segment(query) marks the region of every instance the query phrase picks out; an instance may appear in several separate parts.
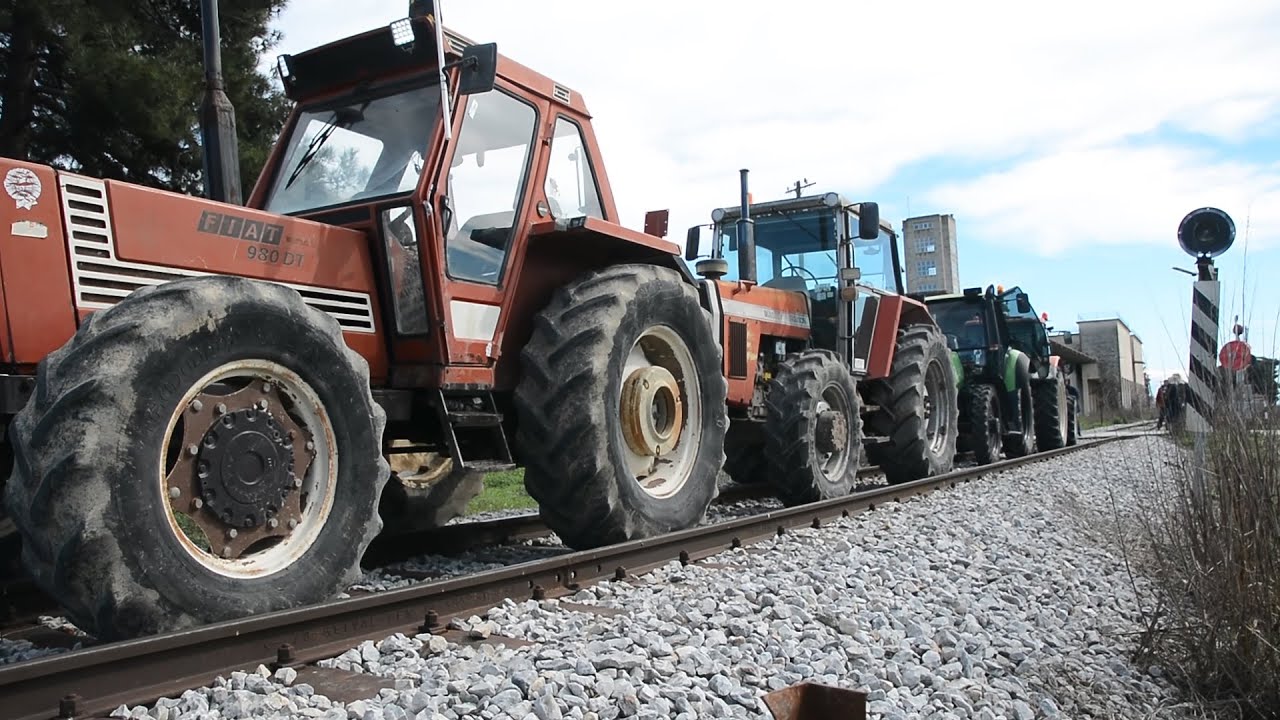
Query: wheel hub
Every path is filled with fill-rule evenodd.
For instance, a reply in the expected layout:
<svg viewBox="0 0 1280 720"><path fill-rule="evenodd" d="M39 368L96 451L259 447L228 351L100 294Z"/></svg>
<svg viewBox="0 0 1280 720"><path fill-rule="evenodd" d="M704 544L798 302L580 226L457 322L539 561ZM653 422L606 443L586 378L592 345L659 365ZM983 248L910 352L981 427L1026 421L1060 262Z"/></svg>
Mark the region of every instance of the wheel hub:
<svg viewBox="0 0 1280 720"><path fill-rule="evenodd" d="M284 428L267 413L254 406L223 414L208 428L201 441L196 463L196 480L206 507L228 525L243 529L255 528L263 524L283 507L286 496L295 486L293 445Z"/></svg>
<svg viewBox="0 0 1280 720"><path fill-rule="evenodd" d="M661 456L671 451L675 446L684 422L684 408L680 398L680 391L675 377L665 368L655 365L637 369L628 376L624 383L620 400L621 423L625 439L632 451L640 455Z"/></svg>
<svg viewBox="0 0 1280 720"><path fill-rule="evenodd" d="M835 410L827 410L818 414L815 431L815 445L822 453L838 453L843 451L847 445L848 425L843 413Z"/></svg>

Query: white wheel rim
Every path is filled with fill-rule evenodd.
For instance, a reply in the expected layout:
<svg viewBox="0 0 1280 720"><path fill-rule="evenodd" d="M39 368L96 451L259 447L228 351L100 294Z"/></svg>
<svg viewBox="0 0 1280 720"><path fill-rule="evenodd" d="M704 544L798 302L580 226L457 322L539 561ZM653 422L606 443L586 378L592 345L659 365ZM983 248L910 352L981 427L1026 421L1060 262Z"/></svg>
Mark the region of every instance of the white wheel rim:
<svg viewBox="0 0 1280 720"><path fill-rule="evenodd" d="M309 384L286 366L262 359L245 359L227 363L209 372L189 388L171 415L166 430L157 480L161 498L166 498L166 517L170 530L188 556L213 573L236 579L262 578L281 571L293 564L315 544L333 509L336 495L337 455L335 437L322 402ZM305 447L308 439L312 444L313 452L299 487L295 487L288 493L297 500L299 511L296 526L290 528L283 524L269 531L280 534L252 542L269 546L255 551L251 546L237 557L223 557L219 552L219 542L224 548L250 541L250 533L235 540L209 532L210 526L231 530L221 520L192 505L198 494L185 492L176 499L172 494L176 485L169 476L167 458L174 443L180 439L185 444L200 436L201 428L184 429L183 437L175 437L175 430L184 413L190 413L194 400L210 397L205 392L211 384L248 379L253 388L269 382L277 398L287 401L287 414L282 403L269 404L269 411L275 419L286 417L304 433L293 441ZM186 516L189 524L196 523L210 546L207 550L179 523L178 514ZM252 532L267 531L263 527Z"/></svg>
<svg viewBox="0 0 1280 720"><path fill-rule="evenodd" d="M686 485L693 469L700 444L701 420L700 385L692 354L682 338L671 327L660 325L649 328L637 339L624 363L618 397L620 415L627 411L622 396L628 380L633 374L654 367L662 368L673 376L679 391L679 418L664 417L661 424L668 425L674 422L679 428L671 450L658 453L640 453L625 438L620 444L626 465L637 485L650 496L661 499L675 495ZM671 407L664 403L658 409L665 415L671 412ZM631 418L635 421L655 422L654 418ZM623 425L629 420L619 417Z"/></svg>

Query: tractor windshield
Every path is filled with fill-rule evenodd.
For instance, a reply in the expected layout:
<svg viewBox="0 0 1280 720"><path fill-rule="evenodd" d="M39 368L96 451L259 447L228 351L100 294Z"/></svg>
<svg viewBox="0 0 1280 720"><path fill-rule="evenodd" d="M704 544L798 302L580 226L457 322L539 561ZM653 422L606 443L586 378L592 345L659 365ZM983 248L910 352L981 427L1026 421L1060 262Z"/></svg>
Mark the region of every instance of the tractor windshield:
<svg viewBox="0 0 1280 720"><path fill-rule="evenodd" d="M835 213L828 207L797 211L780 210L754 217L755 229L757 280L762 286L814 292L821 287L835 288L839 264L837 254L841 230L837 225ZM730 272L725 279L734 280L739 278L739 250L736 220L727 219L716 226L717 240L725 250L724 257L729 262Z"/></svg>
<svg viewBox="0 0 1280 720"><path fill-rule="evenodd" d="M957 343L956 351L965 351L986 348L989 344L983 303L978 302L953 301L949 302L928 302L928 309L944 334L955 338Z"/></svg>
<svg viewBox="0 0 1280 720"><path fill-rule="evenodd" d="M288 214L406 192L416 187L424 163L423 157L439 108L439 89L432 84L391 94L327 104L302 111L285 146L265 207L270 212Z"/></svg>

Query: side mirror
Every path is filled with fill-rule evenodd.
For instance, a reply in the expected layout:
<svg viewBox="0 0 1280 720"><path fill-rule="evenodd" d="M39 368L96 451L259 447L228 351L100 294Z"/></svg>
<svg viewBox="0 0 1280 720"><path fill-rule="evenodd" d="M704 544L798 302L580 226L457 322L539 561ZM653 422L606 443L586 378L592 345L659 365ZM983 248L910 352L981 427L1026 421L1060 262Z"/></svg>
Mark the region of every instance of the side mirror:
<svg viewBox="0 0 1280 720"><path fill-rule="evenodd" d="M858 213L859 219L859 238L865 240L873 240L878 238L880 233L880 224L878 208L878 204L874 202L864 202L860 204Z"/></svg>
<svg viewBox="0 0 1280 720"><path fill-rule="evenodd" d="M469 46L463 50L462 57L460 62L461 68L458 91L460 95L481 94L492 91L495 86L497 58L496 42Z"/></svg>
<svg viewBox="0 0 1280 720"><path fill-rule="evenodd" d="M696 259L699 254L700 236L701 226L693 226L688 229L686 242L685 259L691 261Z"/></svg>
<svg viewBox="0 0 1280 720"><path fill-rule="evenodd" d="M1024 293L1019 293L1016 297L1016 302L1018 311L1023 314L1030 313L1032 309L1030 304L1028 295Z"/></svg>
<svg viewBox="0 0 1280 720"><path fill-rule="evenodd" d="M958 340L955 335L947 334L946 337L946 342L949 349L954 352L958 350Z"/></svg>

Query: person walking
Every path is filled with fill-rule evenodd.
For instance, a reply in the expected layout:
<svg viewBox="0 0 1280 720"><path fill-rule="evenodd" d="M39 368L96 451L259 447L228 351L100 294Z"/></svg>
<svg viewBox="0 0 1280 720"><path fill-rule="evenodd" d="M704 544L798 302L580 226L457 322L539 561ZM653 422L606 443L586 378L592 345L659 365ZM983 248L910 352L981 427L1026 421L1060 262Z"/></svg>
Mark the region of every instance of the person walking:
<svg viewBox="0 0 1280 720"><path fill-rule="evenodd" d="M1167 418L1167 409L1169 405L1169 398L1170 378L1166 378L1158 389L1155 398L1155 402L1158 414L1157 423L1157 429L1161 429Z"/></svg>

